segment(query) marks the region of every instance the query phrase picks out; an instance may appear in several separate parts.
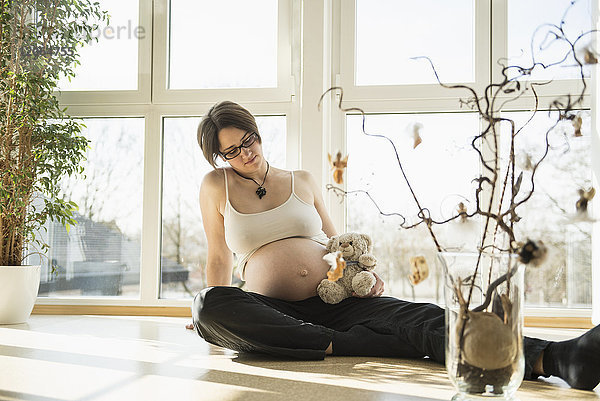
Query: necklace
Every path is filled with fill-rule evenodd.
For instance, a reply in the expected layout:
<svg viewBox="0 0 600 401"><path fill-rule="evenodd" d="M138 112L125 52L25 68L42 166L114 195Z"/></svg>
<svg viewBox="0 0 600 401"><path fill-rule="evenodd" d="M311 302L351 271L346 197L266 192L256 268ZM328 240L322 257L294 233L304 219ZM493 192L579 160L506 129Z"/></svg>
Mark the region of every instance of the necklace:
<svg viewBox="0 0 600 401"><path fill-rule="evenodd" d="M260 200L264 196L265 196L267 191L266 190L263 186L266 180L267 175L270 167L269 163L267 161L267 169L261 184L260 184L252 178L248 177L246 177L242 175L234 169L233 170L236 174L245 179L250 180L251 180L258 185L258 187L255 193L256 193Z"/></svg>

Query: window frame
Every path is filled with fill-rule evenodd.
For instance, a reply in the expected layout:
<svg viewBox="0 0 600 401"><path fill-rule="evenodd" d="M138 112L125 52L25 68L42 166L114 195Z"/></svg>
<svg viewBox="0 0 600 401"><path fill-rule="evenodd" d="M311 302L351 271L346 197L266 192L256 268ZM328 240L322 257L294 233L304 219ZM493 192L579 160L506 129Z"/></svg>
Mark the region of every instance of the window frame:
<svg viewBox="0 0 600 401"><path fill-rule="evenodd" d="M277 51L278 67L277 88L236 88L214 89L168 89L169 62L170 0L156 0L155 15L154 21L156 25L154 38L153 51L157 56L153 61L153 72L155 76L152 83L153 103L160 104L166 104L188 102L213 104L216 99L235 99L240 102L244 103L263 99L270 102L283 102L290 101L291 97L295 95L295 79L292 73L291 64L292 55L290 46L291 40L292 7L289 0L278 0L278 38Z"/></svg>
<svg viewBox="0 0 600 401"><path fill-rule="evenodd" d="M334 81L344 89L344 107L358 107L369 113L461 112L457 99L465 96L463 92L429 85L355 86L355 1L334 0L341 14L341 22L339 30L340 51L339 58L334 67ZM507 52L508 12L508 0L475 1L475 83L469 83L479 94L490 81L497 82L501 77L500 69L494 61L506 56ZM588 319L593 317L595 324L600 323L600 297L593 295L592 308L579 309L571 308L526 307L525 312L527 317L538 318L566 316ZM330 149L335 152L336 147L346 154L346 137L345 114L338 110L335 102L340 99L338 94L328 103L329 111L335 120L330 123L330 131L334 133L329 139ZM541 110L546 109L548 102L562 93L582 89L581 84L578 80L573 89L573 80L559 80L538 91ZM337 227L347 227L347 204L345 198L341 203L332 193L328 193L326 199ZM600 294L600 251L592 252L592 294ZM533 103L533 96L527 95L505 107L503 111L525 111L530 109ZM592 145L597 151L592 153L592 163L596 184L600 175L600 157L593 155L600 155L600 141L596 134L592 139ZM597 95L599 87L594 73L587 81L595 91L588 91L580 109L588 109ZM600 249L600 224L594 224L592 249ZM597 123L600 113L596 107L596 116L592 118L592 132L598 132ZM597 27L598 5L593 1L595 20ZM346 191L346 182L340 186ZM596 210L595 216L600 215Z"/></svg>
<svg viewBox="0 0 600 401"><path fill-rule="evenodd" d="M593 70L591 82L591 96L590 105L592 116L592 125L591 129L592 135L592 155L597 156L592 158L592 167L594 171L594 182L595 188L600 188L600 104L599 100L600 92L600 67L597 63ZM593 228L592 239L592 321L595 325L600 324L600 224L596 223ZM592 2L593 27L600 30L600 4L596 1ZM592 209L594 219L600 220L600 207L596 206ZM597 44L600 39L600 32L596 32L594 39Z"/></svg>
<svg viewBox="0 0 600 401"><path fill-rule="evenodd" d="M36 303L37 313L117 313L121 310L138 312L140 307L146 307L158 314L180 315L189 313L190 298L176 299L160 298L161 273L162 185L162 171L163 119L170 117L200 117L219 99L230 99L240 103L257 115L286 115L286 167L297 169L303 164L301 149L303 145L299 134L301 124L299 111L301 103L295 93L300 91L300 44L302 9L300 0L278 0L278 29L280 36L278 40L278 88L203 89L193 90L166 90L167 54L167 12L169 0L140 0L140 24L148 33L145 40L139 40L138 91L75 91L56 93L60 103L72 118L84 118L139 117L145 120L144 139L142 226L140 274L140 292L138 297L106 296L75 297L59 296L38 297ZM159 90L164 82L165 90Z"/></svg>
<svg viewBox="0 0 600 401"><path fill-rule="evenodd" d="M336 78L337 83L344 88L344 97L350 100L360 100L365 102L386 100L393 102L393 106L396 110L413 111L439 111L441 106L447 111L455 108L459 98L464 95L465 91L444 89L437 84L393 85L379 85L359 86L355 85L356 63L355 43L356 39L356 0L341 2L341 45L339 74ZM479 91L483 89L489 80L489 59L480 59L476 55L489 52L490 42L490 30L489 25L490 5L488 1L478 1L472 0L474 12L474 43L475 81L463 83L469 85L473 85ZM431 99L435 99L434 104L430 104Z"/></svg>
<svg viewBox="0 0 600 401"><path fill-rule="evenodd" d="M325 98L320 111L316 107L322 92L333 85L344 86L344 105L379 113L460 112L457 100L465 94L432 85L354 87L354 1L340 0L279 0L278 88L171 90L166 89L167 76L168 0L140 0L140 23L149 35L139 43L138 91L73 91L58 94L59 101L73 117L141 117L145 118L143 212L140 296L136 298L106 297L69 298L65 297L39 297L36 308L39 313L78 313L137 314L143 307L157 314L189 315L189 299L159 299L160 276L162 147L164 118L201 116L219 99L231 99L241 103L257 115L285 114L287 119L287 168L304 168L313 173L322 189L330 180L330 170L325 154L346 150L345 128L345 114L337 108L336 96ZM498 50L505 47L506 26L507 0L475 1L476 28L476 89L480 90L499 71L492 71ZM527 318L548 322L551 316L568 316L581 321L591 317L591 310L538 308L526 308ZM346 227L346 204L324 189L324 197L336 227ZM593 94L587 97L584 107L593 109L592 132L597 133L600 114L596 100L600 85L593 74ZM600 294L600 251L593 253L593 294ZM595 323L600 322L600 296L593 299ZM600 224L594 227L594 249L600 249ZM512 103L510 111L519 111L529 106L527 101ZM592 139L592 147L600 154L600 140L596 134ZM596 177L600 176L600 157L593 160ZM477 55L483 52L493 55L480 61ZM594 15L598 17L598 5L594 3Z"/></svg>
<svg viewBox="0 0 600 401"><path fill-rule="evenodd" d="M151 101L151 85L152 73L151 69L152 47L152 0L139 0L139 6L138 12L139 18L138 25L144 28L145 35L143 39L138 39L138 73L137 90L119 90L67 91L57 92L57 97L60 103L66 105L95 104L111 104L115 103L115 98L119 99L119 103L131 104L148 103Z"/></svg>

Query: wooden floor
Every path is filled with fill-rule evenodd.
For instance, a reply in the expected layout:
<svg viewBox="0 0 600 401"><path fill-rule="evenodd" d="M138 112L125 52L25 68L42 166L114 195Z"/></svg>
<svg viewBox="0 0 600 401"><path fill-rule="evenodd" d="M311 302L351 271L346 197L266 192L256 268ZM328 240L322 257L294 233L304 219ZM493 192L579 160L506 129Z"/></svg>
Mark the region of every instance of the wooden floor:
<svg viewBox="0 0 600 401"><path fill-rule="evenodd" d="M45 401L68 400L86 401L97 400L217 400L221 401L288 400L350 401L391 400L450 400L455 393L442 366L428 361L402 360L386 358L348 357L328 357L323 361L284 361L268 357L242 355L207 344L193 331L185 330L186 318L87 316L52 316L34 315L26 325L0 326L0 400L26 400ZM545 381L525 381L517 393L519 400L600 400L600 386L593 392L573 390L558 378L551 378ZM580 334L578 330L530 329L525 334L552 339L570 338Z"/></svg>

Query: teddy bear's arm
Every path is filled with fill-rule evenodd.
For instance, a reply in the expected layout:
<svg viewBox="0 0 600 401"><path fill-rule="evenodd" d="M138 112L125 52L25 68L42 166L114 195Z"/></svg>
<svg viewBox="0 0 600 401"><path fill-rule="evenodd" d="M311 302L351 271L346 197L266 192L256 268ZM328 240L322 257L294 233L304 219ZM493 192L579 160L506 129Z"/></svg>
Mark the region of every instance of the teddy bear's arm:
<svg viewBox="0 0 600 401"><path fill-rule="evenodd" d="M369 270L372 270L375 266L377 262L376 258L371 254L364 254L359 257L358 261L361 266L362 267Z"/></svg>
<svg viewBox="0 0 600 401"><path fill-rule="evenodd" d="M376 278L372 272L366 271L361 271L354 276L352 280L352 286L355 293L360 296L365 296L370 293L372 289L376 282Z"/></svg>

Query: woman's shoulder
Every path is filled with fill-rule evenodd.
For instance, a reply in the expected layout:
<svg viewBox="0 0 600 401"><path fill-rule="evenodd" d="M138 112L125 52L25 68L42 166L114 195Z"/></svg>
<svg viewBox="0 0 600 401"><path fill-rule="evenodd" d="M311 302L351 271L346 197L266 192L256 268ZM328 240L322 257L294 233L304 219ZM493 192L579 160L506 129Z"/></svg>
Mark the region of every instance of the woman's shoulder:
<svg viewBox="0 0 600 401"><path fill-rule="evenodd" d="M314 194L321 191L317 182L312 173L306 170L294 170L294 175L296 183L295 186L297 192L302 188Z"/></svg>
<svg viewBox="0 0 600 401"><path fill-rule="evenodd" d="M212 193L216 192L220 192L224 187L224 175L225 173L223 168L219 168L211 171L207 173L204 177L202 181L201 188L201 192L204 190Z"/></svg>
<svg viewBox="0 0 600 401"><path fill-rule="evenodd" d="M306 181L313 180L314 180L314 178L312 174L309 171L305 170L299 169L297 170L293 170L294 177L297 179Z"/></svg>
<svg viewBox="0 0 600 401"><path fill-rule="evenodd" d="M302 182L312 186L316 185L316 181L312 173L306 170L295 170L293 171L295 179Z"/></svg>
<svg viewBox="0 0 600 401"><path fill-rule="evenodd" d="M224 169L222 168L216 168L218 169L214 169L206 174L205 175L203 179L203 182L205 182L209 184L213 184L219 181L223 182L224 173Z"/></svg>
<svg viewBox="0 0 600 401"><path fill-rule="evenodd" d="M290 174L293 174L295 180L297 181L299 180L304 181L312 177L311 173L309 171L300 169L292 169L282 168L270 166L271 171L270 175L274 173L278 178L285 179L289 180Z"/></svg>

